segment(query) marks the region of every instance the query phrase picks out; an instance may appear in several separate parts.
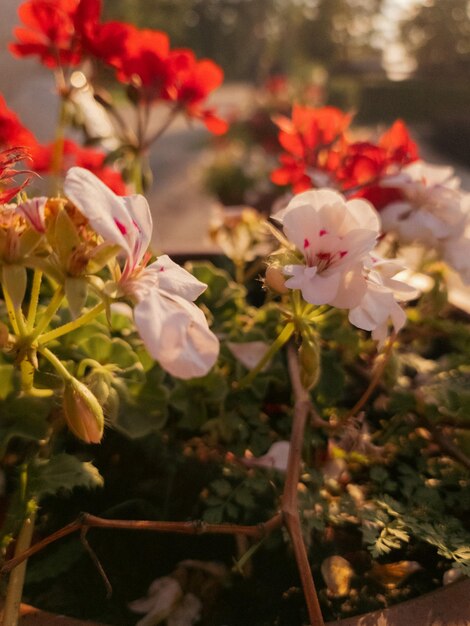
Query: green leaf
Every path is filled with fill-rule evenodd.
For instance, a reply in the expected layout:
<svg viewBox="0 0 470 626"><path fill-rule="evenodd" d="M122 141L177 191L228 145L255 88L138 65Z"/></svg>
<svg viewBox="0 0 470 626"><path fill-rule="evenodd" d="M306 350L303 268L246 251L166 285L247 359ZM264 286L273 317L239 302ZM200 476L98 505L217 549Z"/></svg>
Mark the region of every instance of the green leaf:
<svg viewBox="0 0 470 626"><path fill-rule="evenodd" d="M103 486L103 480L97 469L89 462L82 462L75 457L64 453L54 456L49 460L37 460L34 465L30 466L30 476L28 486L32 496L39 498L49 495L53 495L61 491L71 491L77 487L84 487L90 489Z"/></svg>
<svg viewBox="0 0 470 626"><path fill-rule="evenodd" d="M82 543L76 539L69 539L68 541L64 541L57 546L47 549L41 557L28 561L28 565L26 577L27 584L40 583L57 577L65 573L78 561L86 554Z"/></svg>
<svg viewBox="0 0 470 626"><path fill-rule="evenodd" d="M231 486L230 482L224 479L217 479L210 484L211 489L220 497L225 497L229 496L232 490L232 486Z"/></svg>
<svg viewBox="0 0 470 626"><path fill-rule="evenodd" d="M4 453L8 444L13 437L20 437L26 439L39 441L43 439L47 436L48 428L47 418L49 414L51 403L50 399L35 398L24 396L25 397L15 398L8 402L0 403L0 454Z"/></svg>

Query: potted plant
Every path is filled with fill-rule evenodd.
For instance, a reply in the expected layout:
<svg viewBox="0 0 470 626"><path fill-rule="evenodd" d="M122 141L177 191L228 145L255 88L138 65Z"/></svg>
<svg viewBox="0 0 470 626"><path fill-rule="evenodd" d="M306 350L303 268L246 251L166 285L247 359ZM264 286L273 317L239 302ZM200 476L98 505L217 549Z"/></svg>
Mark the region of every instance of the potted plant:
<svg viewBox="0 0 470 626"><path fill-rule="evenodd" d="M104 24L93 1L61 6L36 0L24 4L20 14L29 30L18 30L15 54L36 54L55 71L62 104L56 140L42 146L3 103L1 278L3 296L1 390L6 513L3 528L3 572L10 572L3 617L4 624L15 625L28 560L28 594L36 603L109 623L136 623L132 610L145 614L138 623L315 623L388 607L468 572L467 484L470 461L466 451L467 360L469 333L464 316L446 302L447 265L467 277L468 199L448 170L423 164L403 122L398 122L377 140L356 142L348 137L351 116L331 107L294 106L291 116L278 117L281 166L271 175L274 183L293 187L294 193L268 224L255 212L246 209L223 216L212 235L227 256L216 263L192 260L183 268L163 254L150 262L151 213L142 192L148 182L147 150L178 114L198 119L218 133L226 126L205 103L206 96L223 79L220 67L185 50L171 50L165 34L114 22ZM81 109L76 97L85 90L116 123L118 143L109 154L81 147L66 138L66 127ZM119 107L78 67L86 59L107 64L125 87L136 119L135 133L130 131ZM36 196L29 169L51 175L52 193ZM166 107L167 117L151 136L146 127L155 102ZM417 260L409 273L395 256L411 243ZM103 589L114 590L114 604L104 601ZM457 599L466 582L448 588ZM125 182L137 193L125 196ZM149 596L136 602L149 585Z"/></svg>

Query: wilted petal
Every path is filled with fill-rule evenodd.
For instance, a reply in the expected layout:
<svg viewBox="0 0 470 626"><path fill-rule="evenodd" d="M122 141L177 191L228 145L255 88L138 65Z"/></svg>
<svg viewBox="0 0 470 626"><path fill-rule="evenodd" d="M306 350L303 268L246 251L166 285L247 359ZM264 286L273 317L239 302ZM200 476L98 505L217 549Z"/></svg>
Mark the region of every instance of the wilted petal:
<svg viewBox="0 0 470 626"><path fill-rule="evenodd" d="M262 341L253 341L241 343L229 342L228 341L227 346L232 354L248 369L253 369L261 360L269 349L269 344ZM268 361L263 369L266 369L269 365Z"/></svg>

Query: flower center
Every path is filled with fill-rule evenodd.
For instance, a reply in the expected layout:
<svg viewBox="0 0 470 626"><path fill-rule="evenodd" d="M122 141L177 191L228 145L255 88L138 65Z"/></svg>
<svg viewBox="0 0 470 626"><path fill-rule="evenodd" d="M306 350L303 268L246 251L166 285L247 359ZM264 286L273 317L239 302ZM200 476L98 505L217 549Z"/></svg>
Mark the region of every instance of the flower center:
<svg viewBox="0 0 470 626"><path fill-rule="evenodd" d="M347 250L325 251L320 250L315 252L311 249L311 243L309 239L305 237L304 242L304 253L307 265L310 267L316 267L319 274L328 268L333 264L344 257L348 252ZM319 236L322 237L329 234L327 230L322 228L319 232Z"/></svg>

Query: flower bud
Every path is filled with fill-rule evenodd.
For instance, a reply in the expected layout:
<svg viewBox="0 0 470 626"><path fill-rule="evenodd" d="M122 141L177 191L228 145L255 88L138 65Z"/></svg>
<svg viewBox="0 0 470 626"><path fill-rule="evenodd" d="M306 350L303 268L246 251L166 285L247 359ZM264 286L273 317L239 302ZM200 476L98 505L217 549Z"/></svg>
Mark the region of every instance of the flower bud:
<svg viewBox="0 0 470 626"><path fill-rule="evenodd" d="M310 390L317 384L320 374L320 352L317 340L313 337L304 337L299 352L300 376L302 385L306 390Z"/></svg>
<svg viewBox="0 0 470 626"><path fill-rule="evenodd" d="M104 417L102 408L95 395L82 383L73 377L65 381L65 386L63 398L63 407L65 419L69 428L76 437L87 443L99 443L103 435L104 425Z"/></svg>
<svg viewBox="0 0 470 626"><path fill-rule="evenodd" d="M278 266L272 265L267 268L265 275L265 283L269 288L278 293L283 294L287 293L290 290L285 286L285 282L286 278Z"/></svg>

